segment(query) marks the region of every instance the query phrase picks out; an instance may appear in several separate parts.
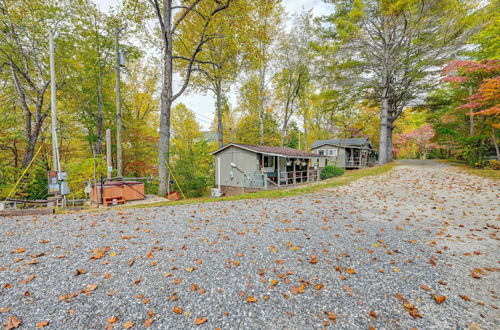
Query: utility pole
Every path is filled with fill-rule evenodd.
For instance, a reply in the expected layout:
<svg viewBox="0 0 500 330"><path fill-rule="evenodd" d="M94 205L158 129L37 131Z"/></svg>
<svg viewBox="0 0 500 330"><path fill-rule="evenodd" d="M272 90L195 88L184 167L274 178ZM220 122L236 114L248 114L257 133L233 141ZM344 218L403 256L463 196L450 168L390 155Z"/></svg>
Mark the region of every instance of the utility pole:
<svg viewBox="0 0 500 330"><path fill-rule="evenodd" d="M120 30L117 25L115 28L115 39L116 61L115 65L116 75L116 112L117 138L117 177L122 177L123 173L122 172L122 120L121 103L120 80L121 55L120 51L119 38Z"/></svg>
<svg viewBox="0 0 500 330"><path fill-rule="evenodd" d="M111 131L110 129L106 129L106 148L107 154L106 152L107 170L107 178L110 179L112 178L112 159L111 140Z"/></svg>
<svg viewBox="0 0 500 330"><path fill-rule="evenodd" d="M60 172L59 152L58 147L57 130L56 94L57 90L56 83L55 67L54 50L54 33L51 29L49 32L50 64L51 88L51 126L52 138L53 160L53 171Z"/></svg>

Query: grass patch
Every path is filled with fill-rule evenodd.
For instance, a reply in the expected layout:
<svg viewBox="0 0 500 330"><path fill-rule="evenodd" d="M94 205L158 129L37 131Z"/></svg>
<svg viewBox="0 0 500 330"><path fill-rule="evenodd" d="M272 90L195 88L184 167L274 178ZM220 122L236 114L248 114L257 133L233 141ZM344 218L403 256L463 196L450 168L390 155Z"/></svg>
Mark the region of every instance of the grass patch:
<svg viewBox="0 0 500 330"><path fill-rule="evenodd" d="M373 176L385 173L392 169L396 165L393 163L380 166L359 170L349 171L342 176L329 179L305 186L298 186L294 188L284 189L269 190L252 193L247 193L234 196L218 198L213 198L207 197L168 202L164 202L149 204L120 207L120 209L125 208L143 208L178 205L202 203L222 201L230 201L247 199L270 198L278 198L289 197L307 193L317 192L327 188L331 188L345 185L364 177Z"/></svg>
<svg viewBox="0 0 500 330"><path fill-rule="evenodd" d="M500 170L484 169L474 168L467 165L453 165L455 166L466 173L481 177L495 179L500 179Z"/></svg>

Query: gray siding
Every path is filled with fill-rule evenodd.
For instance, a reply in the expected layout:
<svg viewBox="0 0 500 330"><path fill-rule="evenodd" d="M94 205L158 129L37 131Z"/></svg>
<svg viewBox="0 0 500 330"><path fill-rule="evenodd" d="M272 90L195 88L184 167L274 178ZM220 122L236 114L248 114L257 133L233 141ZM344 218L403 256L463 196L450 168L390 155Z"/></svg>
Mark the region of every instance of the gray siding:
<svg viewBox="0 0 500 330"><path fill-rule="evenodd" d="M326 166L327 165L335 165L342 168L345 168L345 149L337 146L324 145L318 148L312 148L311 151L313 153L318 153L318 150L324 150L324 155L328 157L324 159L320 159L320 166L321 168ZM328 150L330 150L331 149L337 149L337 156L328 156Z"/></svg>
<svg viewBox="0 0 500 330"><path fill-rule="evenodd" d="M244 187L244 178L242 172L247 173L252 173L259 170L258 163L257 154L240 148L230 147L214 155L216 156L215 169L215 184L218 185L219 181L219 171L217 167L219 163L220 169L220 184L224 186ZM231 162L233 162L238 168L231 167ZM231 177L231 171L233 175Z"/></svg>

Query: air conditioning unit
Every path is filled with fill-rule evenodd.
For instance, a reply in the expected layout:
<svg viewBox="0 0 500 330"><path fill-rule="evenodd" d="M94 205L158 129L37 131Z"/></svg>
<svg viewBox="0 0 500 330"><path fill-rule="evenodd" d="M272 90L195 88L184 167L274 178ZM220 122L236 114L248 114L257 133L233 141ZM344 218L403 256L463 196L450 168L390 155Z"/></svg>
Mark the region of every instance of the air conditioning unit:
<svg viewBox="0 0 500 330"><path fill-rule="evenodd" d="M215 198L220 197L223 195L220 189L216 188L212 188L211 191L211 197Z"/></svg>

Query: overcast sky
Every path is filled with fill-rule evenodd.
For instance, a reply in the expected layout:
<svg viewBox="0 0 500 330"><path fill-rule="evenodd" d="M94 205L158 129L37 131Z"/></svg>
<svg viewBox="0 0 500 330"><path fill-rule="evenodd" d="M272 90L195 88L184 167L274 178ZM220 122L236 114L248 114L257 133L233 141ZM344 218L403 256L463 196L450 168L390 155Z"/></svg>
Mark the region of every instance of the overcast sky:
<svg viewBox="0 0 500 330"><path fill-rule="evenodd" d="M178 99L178 102L182 102L195 113L198 120L201 125L206 131L209 127L215 112L214 98L212 94L205 95L189 94L185 94ZM331 5L324 4L322 0L284 0L283 5L289 14L297 13L303 10L311 10L315 16L325 15L331 12ZM121 0L93 0L101 10L108 11L110 7L117 7L121 2ZM231 103L235 103L235 94L232 93L229 97Z"/></svg>

